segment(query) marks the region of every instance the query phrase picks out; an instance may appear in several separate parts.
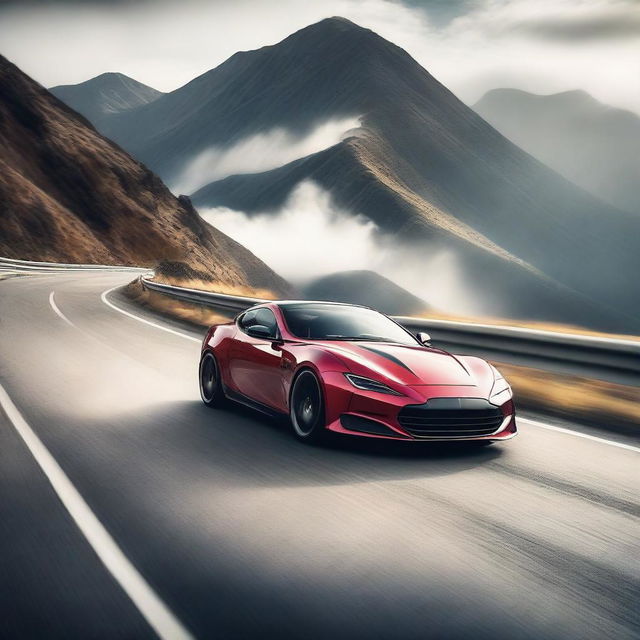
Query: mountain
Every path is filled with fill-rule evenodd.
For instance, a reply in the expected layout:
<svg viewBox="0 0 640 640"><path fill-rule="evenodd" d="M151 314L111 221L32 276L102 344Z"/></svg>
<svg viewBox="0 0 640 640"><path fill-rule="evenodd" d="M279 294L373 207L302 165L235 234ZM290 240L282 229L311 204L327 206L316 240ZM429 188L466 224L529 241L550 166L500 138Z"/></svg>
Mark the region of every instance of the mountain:
<svg viewBox="0 0 640 640"><path fill-rule="evenodd" d="M429 305L424 301L410 293L390 280L372 271L364 270L354 270L334 273L314 280L304 288L304 294L307 299L314 300L325 300L369 306L389 315L409 315L423 313L429 309Z"/></svg>
<svg viewBox="0 0 640 640"><path fill-rule="evenodd" d="M277 211L300 182L311 179L327 191L339 208L372 220L388 243L396 244L399 258L417 257L416 271L437 253L450 252L483 314L538 319L622 330L640 326L640 298L636 275L640 267L640 219L601 202L522 151L463 103L399 47L343 18L330 18L300 30L275 45L236 54L216 68L147 105L111 116L102 130L170 181L190 160L211 147L223 148L278 127L303 136L322 122L340 117L360 116L361 128L338 144L268 172L233 176L204 187L192 196L197 207L226 207L252 214ZM427 272L423 276L437 283L446 274Z"/></svg>
<svg viewBox="0 0 640 640"><path fill-rule="evenodd" d="M636 114L601 103L585 92L577 90L549 95L538 95L515 89L495 89L485 94L473 107L480 115L513 142L584 189L618 207L640 214L640 117Z"/></svg>
<svg viewBox="0 0 640 640"><path fill-rule="evenodd" d="M120 73L104 73L87 81L78 84L57 86L50 89L53 94L73 109L86 117L94 126L100 130L104 121L111 115L150 103L160 97L163 93Z"/></svg>
<svg viewBox="0 0 640 640"><path fill-rule="evenodd" d="M269 289L278 294L288 294L289 286L250 252L202 220L186 197L175 198L156 175L101 135L84 119L0 55L0 255L17 259L152 266L162 260L183 261L201 276L224 285Z"/></svg>

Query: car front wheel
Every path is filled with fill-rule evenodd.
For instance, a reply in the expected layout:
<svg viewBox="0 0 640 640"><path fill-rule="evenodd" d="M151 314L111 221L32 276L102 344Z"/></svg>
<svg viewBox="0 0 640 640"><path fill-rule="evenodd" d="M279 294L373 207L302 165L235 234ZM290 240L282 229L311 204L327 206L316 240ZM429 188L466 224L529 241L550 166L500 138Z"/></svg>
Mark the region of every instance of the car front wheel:
<svg viewBox="0 0 640 640"><path fill-rule="evenodd" d="M218 364L214 355L210 352L206 352L201 359L199 367L199 382L200 394L203 401L207 406L212 408L220 406L225 402L225 398L220 377Z"/></svg>
<svg viewBox="0 0 640 640"><path fill-rule="evenodd" d="M320 384L315 374L309 370L303 370L295 379L291 393L290 406L290 419L296 438L306 442L317 442L326 437L324 403Z"/></svg>

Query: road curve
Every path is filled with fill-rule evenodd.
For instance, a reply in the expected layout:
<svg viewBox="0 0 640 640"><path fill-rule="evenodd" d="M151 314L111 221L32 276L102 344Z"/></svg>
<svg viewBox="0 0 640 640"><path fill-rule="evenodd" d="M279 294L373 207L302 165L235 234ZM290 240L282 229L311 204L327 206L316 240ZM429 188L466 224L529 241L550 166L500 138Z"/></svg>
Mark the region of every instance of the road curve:
<svg viewBox="0 0 640 640"><path fill-rule="evenodd" d="M137 576L161 609L152 610L132 595L132 577L117 572L67 503L63 490L49 476L5 400L0 416L0 538L2 545L0 592L1 638L131 638L193 636L199 638L618 638L640 638L640 449L628 440L591 432L590 439L522 422L519 438L477 452L461 446L393 446L346 440L318 449L298 444L280 423L239 407L212 412L199 401L196 373L200 336L149 315L145 324L105 303L102 293L131 279L131 273L75 273L10 278L0 282L0 382L7 398ZM113 293L105 301L139 316L143 314Z"/></svg>

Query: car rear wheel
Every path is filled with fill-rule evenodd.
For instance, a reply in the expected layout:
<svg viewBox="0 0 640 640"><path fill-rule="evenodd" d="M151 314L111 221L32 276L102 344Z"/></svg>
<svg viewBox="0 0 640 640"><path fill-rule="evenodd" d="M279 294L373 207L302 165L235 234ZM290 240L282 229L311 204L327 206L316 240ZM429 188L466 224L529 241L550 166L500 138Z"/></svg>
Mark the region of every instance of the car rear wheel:
<svg viewBox="0 0 640 640"><path fill-rule="evenodd" d="M317 442L326 437L324 403L320 384L315 374L309 370L304 370L295 379L291 393L290 406L290 419L296 438L306 442Z"/></svg>
<svg viewBox="0 0 640 640"><path fill-rule="evenodd" d="M206 352L201 359L199 369L199 385L201 397L206 406L213 408L217 407L224 403L225 399L220 377L218 365L214 355L210 352Z"/></svg>

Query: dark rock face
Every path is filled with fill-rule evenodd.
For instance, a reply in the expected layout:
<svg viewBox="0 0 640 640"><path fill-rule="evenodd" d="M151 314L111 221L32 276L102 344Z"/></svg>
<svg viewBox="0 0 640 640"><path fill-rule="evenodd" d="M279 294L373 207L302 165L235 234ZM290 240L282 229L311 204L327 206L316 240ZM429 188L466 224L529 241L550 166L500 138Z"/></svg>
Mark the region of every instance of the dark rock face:
<svg viewBox="0 0 640 640"><path fill-rule="evenodd" d="M334 273L317 279L305 287L304 294L307 299L343 302L371 307L390 315L409 315L425 313L430 308L427 303L399 286L390 280L372 271L359 270Z"/></svg>
<svg viewBox="0 0 640 640"><path fill-rule="evenodd" d="M289 293L289 286L250 252L202 220L187 197L176 199L158 177L92 128L90 124L5 59L0 57L0 255L13 258L53 261L153 266L164 259L182 261L200 273L203 278L226 286L267 289L278 295Z"/></svg>

